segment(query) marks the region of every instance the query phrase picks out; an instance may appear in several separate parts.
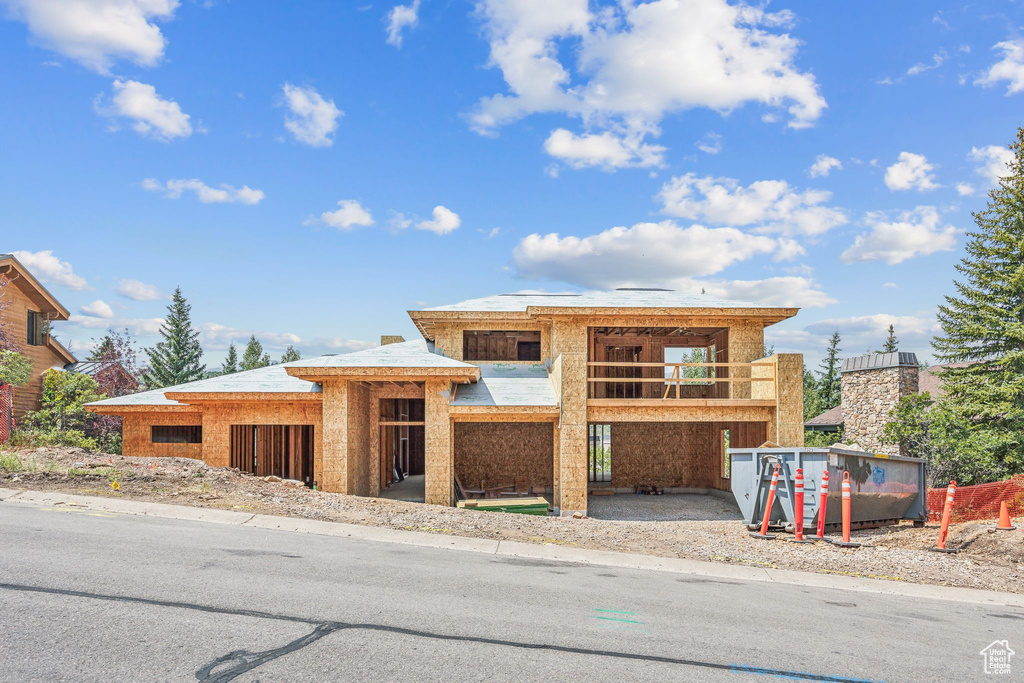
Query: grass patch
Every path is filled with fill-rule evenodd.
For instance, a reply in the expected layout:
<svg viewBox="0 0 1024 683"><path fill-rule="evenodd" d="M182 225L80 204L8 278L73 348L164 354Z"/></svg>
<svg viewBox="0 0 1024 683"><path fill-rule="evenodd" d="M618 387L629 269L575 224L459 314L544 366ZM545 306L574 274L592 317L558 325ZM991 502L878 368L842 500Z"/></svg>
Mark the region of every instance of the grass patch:
<svg viewBox="0 0 1024 683"><path fill-rule="evenodd" d="M12 474L23 473L46 472L54 472L57 468L57 462L52 458L41 461L34 457L30 458L22 458L13 451L0 450L0 472L6 472Z"/></svg>
<svg viewBox="0 0 1024 683"><path fill-rule="evenodd" d="M86 468L70 468L67 473L70 478L85 477L104 477L109 480L113 480L118 478L122 478L128 473L115 467L110 466L108 467Z"/></svg>

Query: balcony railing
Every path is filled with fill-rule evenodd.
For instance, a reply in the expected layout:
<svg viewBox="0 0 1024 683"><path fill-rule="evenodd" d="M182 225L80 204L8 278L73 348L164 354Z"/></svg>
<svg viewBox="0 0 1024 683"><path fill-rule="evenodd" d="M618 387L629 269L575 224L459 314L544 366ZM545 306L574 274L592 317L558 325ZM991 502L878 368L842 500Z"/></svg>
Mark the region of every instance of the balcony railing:
<svg viewBox="0 0 1024 683"><path fill-rule="evenodd" d="M768 361L745 363L714 363L588 362L588 397L594 400L643 400L647 402L667 402L693 400L708 401L775 401L776 364ZM705 376L686 376L686 368L703 368Z"/></svg>

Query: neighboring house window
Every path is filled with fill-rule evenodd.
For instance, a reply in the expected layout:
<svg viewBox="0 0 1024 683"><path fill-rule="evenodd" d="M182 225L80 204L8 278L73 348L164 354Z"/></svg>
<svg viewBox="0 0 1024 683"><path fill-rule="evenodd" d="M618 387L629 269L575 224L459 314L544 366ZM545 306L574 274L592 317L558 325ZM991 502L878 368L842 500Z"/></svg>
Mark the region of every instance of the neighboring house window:
<svg viewBox="0 0 1024 683"><path fill-rule="evenodd" d="M730 429L721 429L721 477L727 479L731 478L731 467L730 456L728 452L730 445Z"/></svg>
<svg viewBox="0 0 1024 683"><path fill-rule="evenodd" d="M41 313L29 310L27 316L27 344L37 346L45 344L46 328L46 322L44 317Z"/></svg>
<svg viewBox="0 0 1024 683"><path fill-rule="evenodd" d="M151 426L151 435L152 443L175 443L198 444L202 443L202 426Z"/></svg>
<svg viewBox="0 0 1024 683"><path fill-rule="evenodd" d="M463 335L463 361L518 361L539 362L541 358L540 331L502 331L464 330Z"/></svg>

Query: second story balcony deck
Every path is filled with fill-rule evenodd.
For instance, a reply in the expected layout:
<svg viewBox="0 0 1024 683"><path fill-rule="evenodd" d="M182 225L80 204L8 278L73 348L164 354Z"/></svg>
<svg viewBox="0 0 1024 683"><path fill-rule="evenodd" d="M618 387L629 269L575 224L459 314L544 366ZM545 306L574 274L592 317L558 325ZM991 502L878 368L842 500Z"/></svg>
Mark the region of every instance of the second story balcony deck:
<svg viewBox="0 0 1024 683"><path fill-rule="evenodd" d="M674 362L588 361L588 404L596 406L715 406L741 405L746 406L776 406L777 364L771 358L748 363L714 362L701 363Z"/></svg>

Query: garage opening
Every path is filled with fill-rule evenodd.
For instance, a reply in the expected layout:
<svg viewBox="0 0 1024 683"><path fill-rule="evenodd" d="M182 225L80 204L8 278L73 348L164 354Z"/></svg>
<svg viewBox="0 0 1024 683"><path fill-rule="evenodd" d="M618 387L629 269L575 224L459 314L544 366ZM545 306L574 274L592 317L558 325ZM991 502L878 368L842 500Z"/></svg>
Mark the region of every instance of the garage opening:
<svg viewBox="0 0 1024 683"><path fill-rule="evenodd" d="M424 399L381 399L379 407L380 441L380 488L382 497L423 502L425 487L424 473L425 465Z"/></svg>
<svg viewBox="0 0 1024 683"><path fill-rule="evenodd" d="M497 497L520 494L546 497L550 504L554 472L554 430L551 422L457 422L454 431L454 463L457 488L472 496Z"/></svg>
<svg viewBox="0 0 1024 683"><path fill-rule="evenodd" d="M730 470L727 454L728 447L758 447L767 440L767 422L615 422L610 424L591 424L590 496L587 513L594 518L663 521L733 519L741 516L730 491ZM613 468L611 457L611 442L615 442ZM603 483L605 467L608 483Z"/></svg>
<svg viewBox="0 0 1024 683"><path fill-rule="evenodd" d="M259 476L274 476L301 481L308 487L314 487L313 461L314 449L314 425L232 425L230 429L230 462L232 467Z"/></svg>

